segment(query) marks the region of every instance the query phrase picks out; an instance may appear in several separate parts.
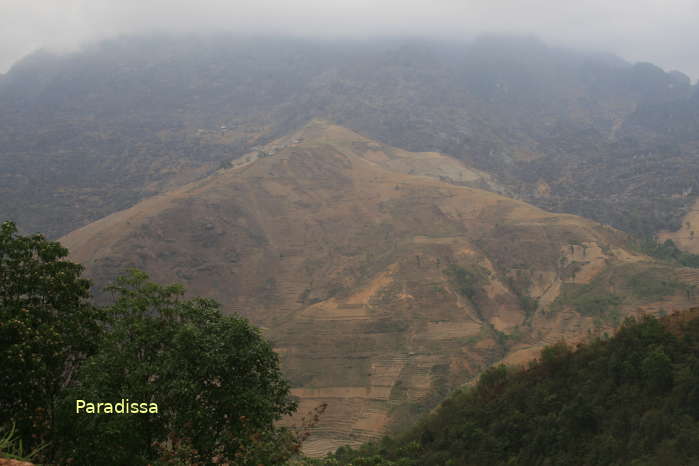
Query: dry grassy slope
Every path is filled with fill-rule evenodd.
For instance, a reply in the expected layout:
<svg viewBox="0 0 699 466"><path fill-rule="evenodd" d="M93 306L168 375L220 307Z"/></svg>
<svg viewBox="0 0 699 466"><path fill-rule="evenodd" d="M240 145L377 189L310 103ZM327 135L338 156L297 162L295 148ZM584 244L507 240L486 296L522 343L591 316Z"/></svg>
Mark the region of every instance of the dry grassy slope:
<svg viewBox="0 0 699 466"><path fill-rule="evenodd" d="M587 283L617 267L650 262L623 249L625 237L617 231L575 216L550 213L485 190L447 183L443 180L489 184L492 179L440 154L413 154L379 144L342 128L316 120L302 130L265 147L236 165L201 181L148 200L71 233L61 240L99 285L131 265L145 270L157 281L184 282L192 293L217 298L227 310L239 312L266 329L281 354L285 370L301 400L301 413L324 401L330 405L305 448L316 455L342 444L357 443L381 434L390 425L414 418L413 405L430 406L449 389L503 358L514 363L532 356L542 345L564 337L574 340L600 324L567 308L555 313L546 312L565 283ZM453 265L490 275L472 300L462 295L446 270ZM521 299L524 294L540 300L539 309L527 312ZM678 295L677 305L687 307Z"/></svg>

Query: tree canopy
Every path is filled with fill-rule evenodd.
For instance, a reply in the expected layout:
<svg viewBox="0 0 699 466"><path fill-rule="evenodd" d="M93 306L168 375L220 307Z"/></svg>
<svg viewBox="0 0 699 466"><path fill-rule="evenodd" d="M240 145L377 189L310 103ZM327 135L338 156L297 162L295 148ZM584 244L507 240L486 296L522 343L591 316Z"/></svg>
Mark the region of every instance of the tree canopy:
<svg viewBox="0 0 699 466"><path fill-rule="evenodd" d="M41 453L48 462L94 465L131 464L186 464L224 462L231 464L280 464L298 451L298 441L286 430L275 426L275 422L296 408L280 370L278 357L258 330L241 317L223 315L216 301L201 298L185 299L183 288L177 285L164 286L151 282L145 274L135 270L117 280L111 288L115 300L111 306L99 309L88 302L90 282L80 277L83 268L64 259L69 252L58 243L48 241L40 235L20 236L14 224L6 222L0 231L0 429L10 429L26 449L39 444L50 446ZM152 407L147 413L77 412L78 399L85 403L117 405L121 401Z"/></svg>
<svg viewBox="0 0 699 466"><path fill-rule="evenodd" d="M0 388L0 424L11 419L16 425L18 434L25 445L50 440L55 418L55 411L61 392L70 382L80 362L95 351L100 332L99 322L100 312L88 303L89 282L81 278L82 266L64 260L69 252L57 242L48 241L41 235L23 236L18 234L16 226L9 221L0 225Z"/></svg>
<svg viewBox="0 0 699 466"><path fill-rule="evenodd" d="M85 464L146 464L163 457L173 457L188 464L208 462L215 458L243 459L251 455L259 462L259 452L251 452L251 445L264 436L282 435L272 424L283 415L293 412L295 405L290 399L288 384L280 374L277 355L256 329L241 317L221 315L217 302L205 299L183 299L184 290L178 286L161 286L149 281L143 272L133 271L128 275L120 278L112 289L117 301L107 309L109 326L97 353L84 363L64 405L66 425L63 430L71 434L61 442L72 447L65 455ZM114 401L127 398L134 402L157 403L158 415L69 415L75 412L75 400ZM123 445L122 449L104 450L102 445Z"/></svg>
<svg viewBox="0 0 699 466"><path fill-rule="evenodd" d="M651 317L626 321L617 335L611 339L599 339L574 349L563 343L556 344L543 351L540 359L526 368L515 369L502 366L489 369L481 376L477 385L456 392L435 412L406 433L362 446L357 450L342 446L330 459L312 460L306 464L370 466L411 465L607 465L664 466L699 465L699 309L660 320Z"/></svg>

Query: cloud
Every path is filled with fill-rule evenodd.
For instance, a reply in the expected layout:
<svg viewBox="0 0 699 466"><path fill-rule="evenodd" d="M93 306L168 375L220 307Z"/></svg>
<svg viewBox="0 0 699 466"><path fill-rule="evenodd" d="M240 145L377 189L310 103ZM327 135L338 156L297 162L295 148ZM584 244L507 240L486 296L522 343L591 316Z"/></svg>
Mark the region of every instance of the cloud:
<svg viewBox="0 0 699 466"><path fill-rule="evenodd" d="M633 61L651 61L665 68L682 70L695 77L699 77L699 33L695 21L699 14L699 3L695 0L588 0L568 1L546 0L195 0L0 0L0 71L7 69L16 60L38 47L70 51L85 42L117 35L160 31L173 32L230 31L245 33L280 34L329 37L345 36L364 37L388 35L432 36L458 38L484 33L535 34L549 43L609 51Z"/></svg>

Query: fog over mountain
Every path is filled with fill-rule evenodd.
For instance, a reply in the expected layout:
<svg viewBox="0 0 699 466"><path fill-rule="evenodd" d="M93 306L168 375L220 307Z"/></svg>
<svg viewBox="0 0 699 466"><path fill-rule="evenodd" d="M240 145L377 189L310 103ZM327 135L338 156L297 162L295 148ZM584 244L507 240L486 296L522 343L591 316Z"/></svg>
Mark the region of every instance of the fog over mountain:
<svg viewBox="0 0 699 466"><path fill-rule="evenodd" d="M362 41L287 38L245 39L229 34L201 36L160 34L107 40L73 54L34 53L19 62L0 81L0 213L17 221L25 231L42 231L54 238L147 197L194 180L266 142L300 128L313 118L324 118L391 145L418 152L435 151L450 155L497 176L509 195L532 202L548 210L578 214L643 237L681 227L699 189L698 166L699 95L686 74L665 71L650 63L631 64L613 55L583 53L546 44L534 38L489 36L472 41L404 39Z"/></svg>
<svg viewBox="0 0 699 466"><path fill-rule="evenodd" d="M13 383L9 397L0 389L0 433L17 417L18 432L35 443L47 441L67 461L40 460L41 464L156 464L188 456L178 464L326 464L241 458L240 454L315 456L405 430L444 401L450 392L485 394L469 405L496 423L487 436L466 411L422 424L408 450L431 455L415 461L382 464L543 464L538 457L557 465L632 464L628 452L639 452L637 466L699 464L699 376L695 340L673 343L651 325L620 351L599 352L603 342L629 318L678 312L699 306L699 51L698 0L579 1L507 0L243 1L205 0L0 0L0 387ZM594 339L588 382L566 376L520 400L536 400L531 434L522 433L526 412L513 401L503 415L480 401L494 400L511 375L493 365L527 365L541 353L542 370L533 365L520 374L554 375L572 359L566 345ZM60 400L43 387L36 408L24 388L49 386L70 406L79 394L155 399L165 407L159 423L113 424L136 445L114 440L112 424L77 420L71 411L39 405ZM223 314L242 316L261 331L232 344L212 301L171 308L172 289L117 278L132 268L143 271L157 283L182 283L187 295L214 299ZM262 407L287 394L299 399L288 443ZM103 323L88 315L84 333L69 333L78 310L109 305L115 279L119 300ZM265 362L252 352L261 337L270 340L268 368L228 361L230 353ZM112 443L137 460L92 461L93 446ZM556 445L571 445L608 459L561 461ZM246 380L269 373L280 392L267 396ZM234 445L223 453L209 434L221 431ZM84 341L95 348L78 345L56 357L62 341ZM81 271L90 282L62 285ZM243 391L254 401L230 405ZM458 459L478 444L471 463ZM487 460L496 449L504 454L502 463ZM531 453L516 453L512 445L532 446ZM163 326L164 318L193 331ZM215 399L237 411L219 411ZM78 265L51 262L64 256ZM256 407L250 416L236 406ZM484 374L477 388L467 386Z"/></svg>
<svg viewBox="0 0 699 466"><path fill-rule="evenodd" d="M36 49L73 50L86 42L127 34L227 31L241 34L289 35L311 37L343 37L364 38L384 36L412 36L468 39L483 32L501 34L534 34L548 42L587 49L611 51L631 61L650 61L668 70L679 69L696 79L699 74L699 50L692 45L699 42L699 30L695 24L699 11L699 3L692 0L643 0L556 2L541 0L507 0L496 2L481 0L460 1L450 0L342 0L331 2L316 0L267 0L255 2L208 0L197 2L190 0L153 0L146 2L130 0L64 0L60 2L48 2L44 0L1 0L0 5L0 72L6 71L18 59Z"/></svg>

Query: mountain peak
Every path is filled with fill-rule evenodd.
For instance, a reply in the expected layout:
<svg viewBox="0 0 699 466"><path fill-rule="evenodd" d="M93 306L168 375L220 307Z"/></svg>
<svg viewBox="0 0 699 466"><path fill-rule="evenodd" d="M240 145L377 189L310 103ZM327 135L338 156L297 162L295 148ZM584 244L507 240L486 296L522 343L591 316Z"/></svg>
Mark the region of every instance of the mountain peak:
<svg viewBox="0 0 699 466"><path fill-rule="evenodd" d="M336 124L324 119L314 118L299 129L266 145L266 147L271 149L291 146L312 147L320 144L340 147L354 143L370 142L370 140L347 128Z"/></svg>
<svg viewBox="0 0 699 466"><path fill-rule="evenodd" d="M507 194L507 190L496 182L494 178L487 173L469 166L460 160L437 152L412 152L394 147L368 138L348 128L323 119L313 119L299 129L266 145L255 148L255 152L249 154L233 164L233 166L248 164L252 161L272 157L280 160L292 157L297 159L303 155L315 157L316 162L344 159L347 163L352 161L394 173L435 178L445 182L484 189L502 194Z"/></svg>
<svg viewBox="0 0 699 466"><path fill-rule="evenodd" d="M73 232L61 240L100 288L130 266L145 270L159 282L183 282L192 293L217 299L228 312L239 312L264 328L276 343L294 392L301 400L299 412L306 412L323 401L329 406L308 449L322 453L344 443L357 443L382 434L392 423L404 422L416 404L428 410L432 394L458 386L493 362L521 362L536 355L545 343L563 338L574 340L589 331L614 328L612 314L589 315L584 297L619 303L616 293L630 293L624 279L641 274L673 275L671 269L625 249L626 237L620 232L573 215L556 214L468 185L467 176L473 176L472 185L489 181L462 163L436 152L414 153L392 147L323 120L314 120L297 131L246 155L247 161L160 196L149 199ZM630 295L616 311L621 317L651 303ZM687 307L687 297L679 292L662 302L662 308Z"/></svg>

